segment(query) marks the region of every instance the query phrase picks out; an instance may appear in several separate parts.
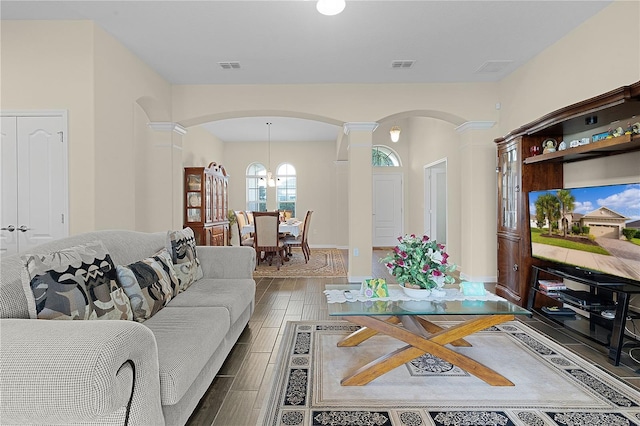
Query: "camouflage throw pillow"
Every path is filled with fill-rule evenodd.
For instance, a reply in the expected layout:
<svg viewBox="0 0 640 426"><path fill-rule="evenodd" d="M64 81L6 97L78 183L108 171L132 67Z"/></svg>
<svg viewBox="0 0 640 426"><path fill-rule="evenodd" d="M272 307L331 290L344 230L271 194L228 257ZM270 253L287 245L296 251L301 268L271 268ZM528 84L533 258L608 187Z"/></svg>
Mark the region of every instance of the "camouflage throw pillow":
<svg viewBox="0 0 640 426"><path fill-rule="evenodd" d="M43 255L22 255L24 266L22 279L31 319L96 320L132 320L133 316L128 299L122 288L117 285L116 276L116 269L106 248L100 240L83 245L80 245Z"/></svg>
<svg viewBox="0 0 640 426"><path fill-rule="evenodd" d="M170 254L165 248L151 257L125 266L117 265L117 280L124 290L130 301L134 320L141 322L151 317L165 306L179 292L179 282L173 268Z"/></svg>
<svg viewBox="0 0 640 426"><path fill-rule="evenodd" d="M195 281L203 277L203 273L200 262L197 256L195 237L193 230L188 227L182 230L176 231L168 231L167 236L167 248L171 254L172 260L176 274L180 281L180 291L184 291Z"/></svg>

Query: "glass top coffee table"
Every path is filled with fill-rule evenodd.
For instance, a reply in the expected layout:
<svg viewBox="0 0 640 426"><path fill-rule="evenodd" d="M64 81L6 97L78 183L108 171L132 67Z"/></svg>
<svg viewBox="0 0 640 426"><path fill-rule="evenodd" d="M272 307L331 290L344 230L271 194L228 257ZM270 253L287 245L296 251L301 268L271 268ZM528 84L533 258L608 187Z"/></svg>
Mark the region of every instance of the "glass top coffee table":
<svg viewBox="0 0 640 426"><path fill-rule="evenodd" d="M353 347L378 334L385 334L408 344L363 366L355 372L341 380L342 386L361 386L390 371L424 354L429 353L461 368L493 386L514 386L511 381L488 367L466 356L445 346L447 345L467 347L472 346L463 338L476 332L514 319L516 315L532 315L529 311L515 305L506 300L494 296L489 300L475 300L385 301L374 299L363 301L350 301L342 303L328 303L329 316L341 316L350 322L363 327L338 342L338 347ZM443 328L420 315L438 316L457 315L470 315L474 318L456 324L448 328ZM326 290L349 290L354 293L359 293L360 285L325 285Z"/></svg>

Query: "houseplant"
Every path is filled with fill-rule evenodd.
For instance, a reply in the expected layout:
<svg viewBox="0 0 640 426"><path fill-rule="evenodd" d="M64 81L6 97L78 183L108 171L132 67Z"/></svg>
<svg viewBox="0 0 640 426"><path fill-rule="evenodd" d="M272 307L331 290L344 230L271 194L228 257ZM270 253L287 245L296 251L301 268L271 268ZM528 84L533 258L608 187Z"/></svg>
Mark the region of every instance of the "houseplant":
<svg viewBox="0 0 640 426"><path fill-rule="evenodd" d="M390 274L394 276L405 290L412 289L432 290L441 288L445 284L449 284L456 281L450 273L456 270L456 265L448 262L449 255L445 251L445 246L425 235L421 237L412 234L398 237L399 244L394 247L393 252L380 260L387 268Z"/></svg>

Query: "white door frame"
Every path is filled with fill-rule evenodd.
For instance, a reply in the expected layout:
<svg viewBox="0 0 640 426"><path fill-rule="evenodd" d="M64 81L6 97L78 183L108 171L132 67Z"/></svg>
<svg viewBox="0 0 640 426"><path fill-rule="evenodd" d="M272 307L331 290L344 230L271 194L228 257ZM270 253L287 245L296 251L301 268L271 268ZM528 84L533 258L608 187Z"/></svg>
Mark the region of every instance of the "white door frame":
<svg viewBox="0 0 640 426"><path fill-rule="evenodd" d="M448 198L447 189L448 185L447 174L447 157L436 161L424 166L424 227L425 233L442 244L446 244L448 233L447 209L448 203ZM437 185L437 180L432 178L436 173L440 174L444 174L445 184L444 190ZM444 227L444 236L438 235L438 229ZM444 220L444 226L441 225Z"/></svg>

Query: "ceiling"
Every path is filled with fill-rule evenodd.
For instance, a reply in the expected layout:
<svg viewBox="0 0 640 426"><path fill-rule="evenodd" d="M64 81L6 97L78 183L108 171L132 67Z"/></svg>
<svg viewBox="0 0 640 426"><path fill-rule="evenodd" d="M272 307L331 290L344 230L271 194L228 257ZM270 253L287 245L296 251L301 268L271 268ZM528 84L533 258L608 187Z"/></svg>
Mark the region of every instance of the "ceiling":
<svg viewBox="0 0 640 426"><path fill-rule="evenodd" d="M514 0L508 1L348 0L344 12L335 16L319 15L312 0L154 1L61 1L1 0L0 15L3 20L24 19L86 19L93 20L172 84L317 84L489 82L499 81L608 5L612 1L534 1ZM283 117L273 117L272 140L318 139L330 131L335 137L340 128L307 120L289 119L276 126ZM207 127L222 140L266 140L266 117L256 117L227 123L223 121ZM415 61L411 67L392 68L392 61ZM239 63L239 68L224 69L219 63ZM276 133L287 125L289 135ZM292 134L299 127L299 135Z"/></svg>

